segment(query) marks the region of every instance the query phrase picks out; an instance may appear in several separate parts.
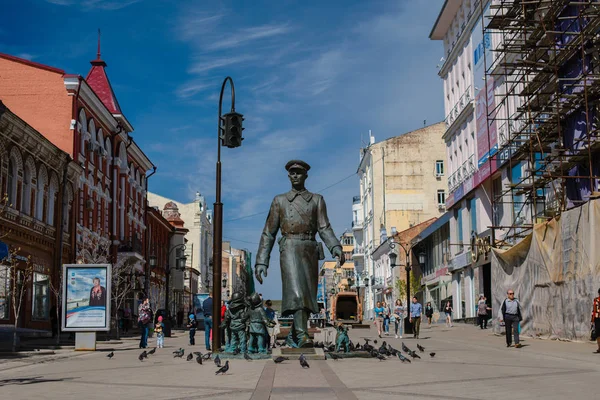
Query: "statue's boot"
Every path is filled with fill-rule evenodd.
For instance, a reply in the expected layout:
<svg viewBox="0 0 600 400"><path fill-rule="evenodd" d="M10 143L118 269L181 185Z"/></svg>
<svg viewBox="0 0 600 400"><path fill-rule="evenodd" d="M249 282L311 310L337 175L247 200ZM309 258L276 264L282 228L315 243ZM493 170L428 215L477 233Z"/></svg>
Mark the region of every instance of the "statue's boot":
<svg viewBox="0 0 600 400"><path fill-rule="evenodd" d="M314 343L310 338L308 334L308 325L309 313L304 310L299 310L294 313L294 327L293 327L297 340L297 347L301 348L314 347Z"/></svg>
<svg viewBox="0 0 600 400"><path fill-rule="evenodd" d="M294 327L294 322L293 322L291 327L290 328L289 333L286 338L286 345L292 348L296 348L298 347L295 340Z"/></svg>

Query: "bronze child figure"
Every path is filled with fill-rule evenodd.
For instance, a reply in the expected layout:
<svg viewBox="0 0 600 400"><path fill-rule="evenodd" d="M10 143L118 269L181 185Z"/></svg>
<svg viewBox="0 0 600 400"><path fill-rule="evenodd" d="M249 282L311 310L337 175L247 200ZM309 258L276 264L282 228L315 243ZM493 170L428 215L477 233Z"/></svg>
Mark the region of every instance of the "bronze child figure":
<svg viewBox="0 0 600 400"><path fill-rule="evenodd" d="M224 319L225 325L230 331L230 344L228 350L230 352L238 353L236 352L246 353L247 349L246 344L247 340L246 335L246 330L248 318L248 312L245 300L243 294L239 292L234 292L229 303L229 307L225 313L225 317Z"/></svg>
<svg viewBox="0 0 600 400"><path fill-rule="evenodd" d="M277 195L272 202L262 235L256 257L255 275L260 284L267 275L271 252L279 229L282 235L279 242L281 274L283 290L282 297L282 316L293 316L293 324L287 339L287 344L292 347L312 347L313 343L308 334L308 321L310 314L319 312L317 301L318 271L318 261L324 259L324 252L321 243L316 241L317 232L333 256L339 259L341 266L345 261L341 245L329 223L325 201L321 195L309 192L304 186L310 166L304 161L292 160L285 166L293 189L284 194Z"/></svg>

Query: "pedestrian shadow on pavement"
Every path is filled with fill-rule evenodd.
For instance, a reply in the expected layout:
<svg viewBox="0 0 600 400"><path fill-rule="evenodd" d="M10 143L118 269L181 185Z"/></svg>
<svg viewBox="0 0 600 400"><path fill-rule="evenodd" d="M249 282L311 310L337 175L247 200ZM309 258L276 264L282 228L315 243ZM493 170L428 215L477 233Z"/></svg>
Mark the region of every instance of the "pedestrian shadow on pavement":
<svg viewBox="0 0 600 400"><path fill-rule="evenodd" d="M49 379L41 377L29 377L25 378L14 378L10 379L0 380L0 387L4 386L13 385L25 385L41 383L54 382L60 382L75 379L73 378L69 378Z"/></svg>

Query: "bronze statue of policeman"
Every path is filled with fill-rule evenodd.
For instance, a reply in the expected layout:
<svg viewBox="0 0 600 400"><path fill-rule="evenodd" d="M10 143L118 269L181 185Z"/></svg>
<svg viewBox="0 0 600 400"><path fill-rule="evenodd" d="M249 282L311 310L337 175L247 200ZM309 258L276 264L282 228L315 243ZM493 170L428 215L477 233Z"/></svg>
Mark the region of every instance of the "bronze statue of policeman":
<svg viewBox="0 0 600 400"><path fill-rule="evenodd" d="M292 185L292 190L284 194L277 195L272 202L262 235L256 257L255 275L260 284L267 275L271 251L276 240L277 232L281 230L281 237L278 242L279 246L282 284L282 316L293 316L293 324L287 339L287 344L293 347L312 347L313 344L308 335L308 320L311 313L318 313L317 298L317 291L319 271L319 260L325 259L322 243L316 241L316 232L334 257L338 257L341 266L345 261L341 245L329 223L325 201L321 195L309 192L304 186L310 166L302 160L291 160L285 166Z"/></svg>

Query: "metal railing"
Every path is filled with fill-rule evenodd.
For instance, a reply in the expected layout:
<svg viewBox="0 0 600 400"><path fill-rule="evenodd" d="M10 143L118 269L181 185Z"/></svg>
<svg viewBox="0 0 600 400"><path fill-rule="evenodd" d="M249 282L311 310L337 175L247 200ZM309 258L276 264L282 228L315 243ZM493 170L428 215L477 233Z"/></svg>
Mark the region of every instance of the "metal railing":
<svg viewBox="0 0 600 400"><path fill-rule="evenodd" d="M473 153L457 170L448 177L448 184L449 192L453 192L461 183L470 177L475 173L477 168L476 165L475 155Z"/></svg>
<svg viewBox="0 0 600 400"><path fill-rule="evenodd" d="M458 101L448 114L445 119L445 125L448 129L456 120L460 114L465 108L469 104L473 101L473 97L471 94L471 86L469 86L461 96Z"/></svg>

